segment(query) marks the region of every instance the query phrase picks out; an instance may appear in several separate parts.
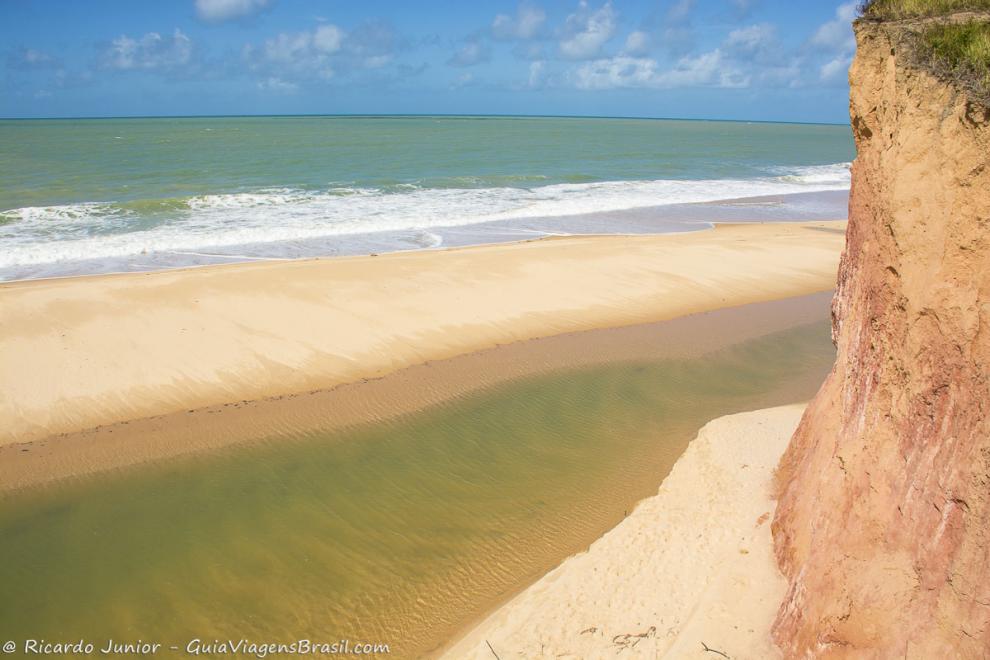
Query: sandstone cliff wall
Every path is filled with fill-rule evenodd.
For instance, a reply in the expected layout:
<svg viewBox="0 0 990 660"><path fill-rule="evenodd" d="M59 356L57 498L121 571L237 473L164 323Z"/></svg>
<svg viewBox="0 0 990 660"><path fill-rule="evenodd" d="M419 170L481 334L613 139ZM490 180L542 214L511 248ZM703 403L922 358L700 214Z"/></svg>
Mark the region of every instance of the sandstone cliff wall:
<svg viewBox="0 0 990 660"><path fill-rule="evenodd" d="M851 70L851 116L858 152L854 165L847 241L833 307L833 335L838 347L837 364L803 419L777 472L779 505L773 527L777 559L791 585L774 626L774 638L787 657L990 658L990 226L990 111L909 62L904 25L859 22L856 27L858 51Z"/></svg>

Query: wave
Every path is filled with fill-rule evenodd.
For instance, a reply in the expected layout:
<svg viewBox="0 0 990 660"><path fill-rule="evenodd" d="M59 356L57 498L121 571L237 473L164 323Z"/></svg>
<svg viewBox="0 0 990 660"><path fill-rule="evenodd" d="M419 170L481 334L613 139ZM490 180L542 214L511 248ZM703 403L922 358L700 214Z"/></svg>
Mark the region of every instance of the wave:
<svg viewBox="0 0 990 660"><path fill-rule="evenodd" d="M419 183L392 183L379 187L356 187L340 181L322 190L279 188L168 199L19 208L0 213L0 268L97 258L125 257L147 253L271 243L390 231L415 231L424 237L432 237L431 228L469 225L501 220L578 215L673 204L706 202L745 197L846 189L849 185L849 163L793 168L759 179L678 180L571 182L520 188L519 183L537 183L536 178L493 187L470 187L470 177L450 178L440 188Z"/></svg>
<svg viewBox="0 0 990 660"><path fill-rule="evenodd" d="M833 164L787 168L786 173L782 173L778 178L782 181L806 184L828 184L840 181L844 181L848 185L850 177L851 162Z"/></svg>

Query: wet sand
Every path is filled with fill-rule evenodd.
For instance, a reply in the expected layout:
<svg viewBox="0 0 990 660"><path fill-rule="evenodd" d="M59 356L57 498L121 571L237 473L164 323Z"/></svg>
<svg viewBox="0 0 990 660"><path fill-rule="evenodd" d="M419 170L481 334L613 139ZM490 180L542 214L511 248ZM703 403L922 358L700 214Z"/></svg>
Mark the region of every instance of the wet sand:
<svg viewBox="0 0 990 660"><path fill-rule="evenodd" d="M652 322L724 307L830 290L843 241L840 222L720 226L714 230L679 235L576 237L448 250L323 260L214 266L175 271L16 282L0 286L0 446L26 442L116 423L220 405L319 390L506 343L584 330Z"/></svg>

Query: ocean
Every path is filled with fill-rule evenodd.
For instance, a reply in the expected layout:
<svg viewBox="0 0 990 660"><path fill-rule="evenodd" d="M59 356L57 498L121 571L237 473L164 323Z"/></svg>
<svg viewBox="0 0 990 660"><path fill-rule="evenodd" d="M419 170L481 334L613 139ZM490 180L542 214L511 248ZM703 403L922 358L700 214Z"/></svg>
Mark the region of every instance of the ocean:
<svg viewBox="0 0 990 660"><path fill-rule="evenodd" d="M315 117L251 117L0 120L0 280L144 270L236 261L342 255L498 242L558 234L672 232L710 227L711 221L765 221L845 218L853 147L849 126L604 118L514 117Z"/></svg>

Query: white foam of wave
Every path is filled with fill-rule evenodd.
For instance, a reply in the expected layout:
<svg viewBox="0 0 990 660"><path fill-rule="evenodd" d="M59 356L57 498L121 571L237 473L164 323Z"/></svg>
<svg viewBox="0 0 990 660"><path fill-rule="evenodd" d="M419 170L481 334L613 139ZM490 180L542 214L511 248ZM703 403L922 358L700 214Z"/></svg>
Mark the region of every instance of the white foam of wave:
<svg viewBox="0 0 990 660"><path fill-rule="evenodd" d="M419 230L430 236L429 228L535 217L554 217L631 209L668 204L706 202L733 198L843 189L849 186L849 164L793 168L781 176L747 180L685 180L617 181L548 185L528 189L512 187L431 189L412 186L388 192L369 188L336 187L326 191L267 189L253 192L197 196L187 200L185 206L150 228L129 208L95 203L17 209L0 214L5 223L0 225L0 267L33 265L98 258L126 257L145 253L179 251L311 239L373 232Z"/></svg>
<svg viewBox="0 0 990 660"><path fill-rule="evenodd" d="M7 222L18 220L30 223L45 223L49 225L61 223L77 223L114 213L114 208L112 204L91 202L57 206L35 207L27 207L0 212L0 218Z"/></svg>
<svg viewBox="0 0 990 660"><path fill-rule="evenodd" d="M812 185L821 184L830 184L843 181L848 187L851 177L850 172L851 162L824 165L797 167L788 168L779 178L783 181Z"/></svg>

